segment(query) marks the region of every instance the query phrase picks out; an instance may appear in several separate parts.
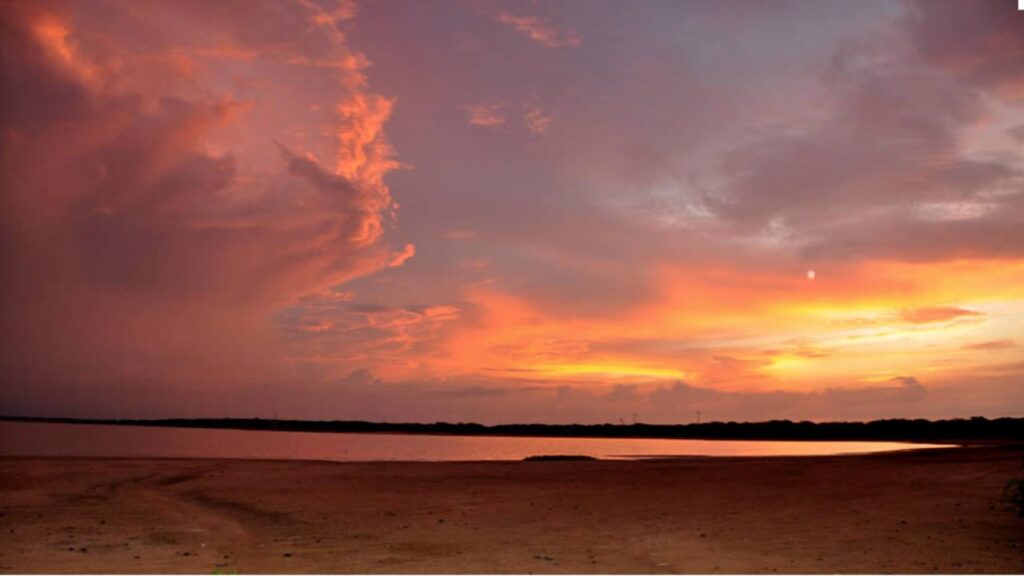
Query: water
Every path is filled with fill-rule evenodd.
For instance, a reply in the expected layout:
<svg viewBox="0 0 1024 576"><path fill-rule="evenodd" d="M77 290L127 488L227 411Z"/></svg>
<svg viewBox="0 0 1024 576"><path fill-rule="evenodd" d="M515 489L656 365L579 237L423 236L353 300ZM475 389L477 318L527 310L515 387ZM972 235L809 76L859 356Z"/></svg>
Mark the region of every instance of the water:
<svg viewBox="0 0 1024 576"><path fill-rule="evenodd" d="M585 455L600 458L617 458L667 456L798 456L831 455L942 447L937 445L888 442L766 441L514 437L454 436L391 434L317 433L43 423L0 422L0 456L135 457L174 458L213 458L346 461L442 461L519 460L532 455Z"/></svg>

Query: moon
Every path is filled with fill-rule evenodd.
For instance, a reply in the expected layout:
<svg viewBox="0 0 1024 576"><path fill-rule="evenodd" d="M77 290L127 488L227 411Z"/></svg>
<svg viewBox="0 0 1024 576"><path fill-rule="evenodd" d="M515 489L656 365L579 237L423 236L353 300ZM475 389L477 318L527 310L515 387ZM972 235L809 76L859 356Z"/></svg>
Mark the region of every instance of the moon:
<svg viewBox="0 0 1024 576"><path fill-rule="evenodd" d="M811 281L815 280L816 276L816 272L813 270L808 270L806 275L808 280Z"/></svg>

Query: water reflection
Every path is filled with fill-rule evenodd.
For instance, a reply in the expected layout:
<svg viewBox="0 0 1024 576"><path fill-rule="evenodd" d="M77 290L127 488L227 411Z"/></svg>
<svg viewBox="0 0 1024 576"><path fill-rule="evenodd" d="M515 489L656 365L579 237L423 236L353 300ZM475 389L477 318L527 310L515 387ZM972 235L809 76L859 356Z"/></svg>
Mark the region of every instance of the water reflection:
<svg viewBox="0 0 1024 576"><path fill-rule="evenodd" d="M887 442L765 441L509 437L495 437L383 434L281 432L42 423L0 422L0 454L10 456L139 457L180 458L222 458L351 461L426 461L519 460L532 455L586 455L604 459L615 458L693 456L732 456L829 455L940 447L936 445Z"/></svg>

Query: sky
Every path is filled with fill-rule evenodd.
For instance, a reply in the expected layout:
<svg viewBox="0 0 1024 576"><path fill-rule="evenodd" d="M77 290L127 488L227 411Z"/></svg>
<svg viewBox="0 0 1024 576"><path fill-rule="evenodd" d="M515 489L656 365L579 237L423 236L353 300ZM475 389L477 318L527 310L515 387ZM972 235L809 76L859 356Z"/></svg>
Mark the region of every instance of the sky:
<svg viewBox="0 0 1024 576"><path fill-rule="evenodd" d="M831 1L729 1L267 0L4 0L1 4L0 171L0 412L13 415L126 418L226 416L406 421L686 423L695 420L825 420L1024 416L1024 15L1013 0Z"/></svg>

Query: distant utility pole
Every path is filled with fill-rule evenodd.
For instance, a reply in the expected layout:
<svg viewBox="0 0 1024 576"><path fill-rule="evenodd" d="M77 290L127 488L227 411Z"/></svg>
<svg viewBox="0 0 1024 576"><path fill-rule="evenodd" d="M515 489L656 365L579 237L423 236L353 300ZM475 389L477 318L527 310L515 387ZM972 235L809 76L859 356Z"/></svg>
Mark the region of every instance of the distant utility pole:
<svg viewBox="0 0 1024 576"><path fill-rule="evenodd" d="M696 411L697 419L697 424L700 424L701 422L701 411Z"/></svg>
<svg viewBox="0 0 1024 576"><path fill-rule="evenodd" d="M632 414L633 419L633 423L634 425L637 424L637 414L635 413Z"/></svg>

